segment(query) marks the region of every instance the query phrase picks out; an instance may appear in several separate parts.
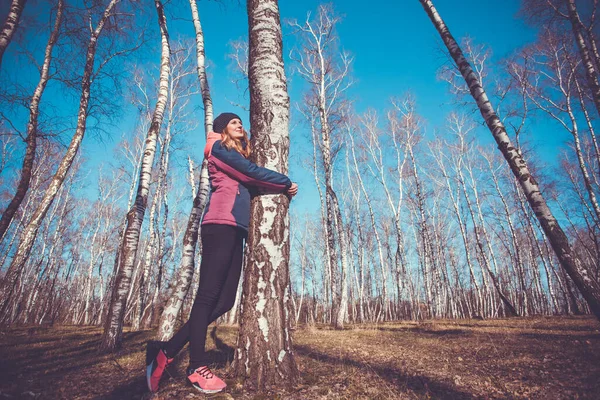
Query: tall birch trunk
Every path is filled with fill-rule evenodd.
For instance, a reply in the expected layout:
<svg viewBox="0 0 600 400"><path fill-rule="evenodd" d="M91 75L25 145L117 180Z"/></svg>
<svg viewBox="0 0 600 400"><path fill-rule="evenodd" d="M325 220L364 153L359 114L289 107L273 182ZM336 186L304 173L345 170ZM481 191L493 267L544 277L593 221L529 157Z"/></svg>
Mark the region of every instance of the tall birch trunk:
<svg viewBox="0 0 600 400"><path fill-rule="evenodd" d="M474 284L477 295L478 303L481 304L481 290L476 280L473 266L473 262L471 259L470 246L467 234L467 225L462 216L460 202L460 193L454 194L453 187L450 178L443 160L444 156L440 149L439 153L433 154L436 161L445 180L452 205L454 214L457 220L462 240L465 253L465 260L469 270L470 279ZM457 170L461 166L456 166Z"/></svg>
<svg viewBox="0 0 600 400"><path fill-rule="evenodd" d="M30 102L29 108L30 112L27 127L26 141L27 145L22 167L20 180L15 195L5 210L0 219L0 241L1 243L7 230L12 220L27 192L30 184L37 144L37 133L39 110L39 104L45 88L49 79L49 72L53 49L59 35L59 31L62 20L64 5L64 0L58 0L57 12L55 22L45 50L44 60L41 67L40 78ZM0 64L2 55L3 50L0 50ZM18 2L18 0L14 0L13 5ZM0 49L2 40L0 38ZM24 0L20 1L24 4Z"/></svg>
<svg viewBox="0 0 600 400"><path fill-rule="evenodd" d="M209 189L208 168L208 163L205 159L202 164L198 191L194 190L195 194L183 239L183 253L176 283L169 297L159 321L158 336L159 340L168 340L174 333L176 320L191 285L195 267L195 256L200 226L200 220L207 202ZM205 66L204 37L195 0L190 0L190 4L195 31L196 41L197 69L204 109L205 138L212 129L213 115L212 101Z"/></svg>
<svg viewBox="0 0 600 400"><path fill-rule="evenodd" d="M562 266L572 279L586 300L595 316L600 320L600 285L594 280L593 275L574 255L564 232L553 215L540 191L538 184L530 172L523 157L511 143L505 128L492 106L484 89L477 78L471 66L430 0L419 0L444 42L463 77L479 109L499 148L519 183L531 207L539 221L555 252ZM600 94L598 99L600 107Z"/></svg>
<svg viewBox="0 0 600 400"><path fill-rule="evenodd" d="M84 70L76 130L65 155L58 166L57 170L43 196L30 221L23 230L18 248L1 284L1 291L4 302L0 315L3 315L26 262L28 259L36 237L44 218L53 202L56 195L71 167L85 133L92 76L98 39L104 27L105 23L110 16L114 7L120 0L111 0L96 27L92 32L88 45Z"/></svg>
<svg viewBox="0 0 600 400"><path fill-rule="evenodd" d="M348 246L342 219L340 208L336 194L331 190L331 195L333 202L333 207L335 211L335 216L336 228L338 235L341 257L341 263L340 296L340 300L336 315L335 326L338 329L342 329L347 319L348 297L348 257L346 248Z"/></svg>
<svg viewBox="0 0 600 400"><path fill-rule="evenodd" d="M8 15L0 32L0 69L2 62L3 56L18 26L23 9L27 0L12 0Z"/></svg>
<svg viewBox="0 0 600 400"><path fill-rule="evenodd" d="M132 328L133 331L138 331L142 325L144 315L146 308L146 303L149 285L150 271L152 268L154 259L157 234L155 224L157 218L156 215L157 204L160 200L160 188L158 188L152 200L149 216L148 237L143 260L140 260L140 267L142 270L139 276L139 286L135 295L136 301L135 312L133 313Z"/></svg>
<svg viewBox="0 0 600 400"><path fill-rule="evenodd" d="M500 188L498 178L496 175L491 156L488 157L485 153L483 156L488 163L495 189L502 203L507 223L508 223L511 239L515 254L515 260L519 271L523 271L523 266L520 245L518 241L510 212L505 198ZM548 282L549 289L551 294L553 293L553 287L550 279ZM513 305L512 310L516 312L516 310ZM518 314L514 313L517 317Z"/></svg>
<svg viewBox="0 0 600 400"><path fill-rule="evenodd" d="M348 184L352 192L353 202L357 232L357 254L359 270L357 274L354 261L353 244L351 239L348 240L348 245L350 253L350 257L353 267L354 277L356 289L356 295L358 302L358 318L360 323L364 322L364 310L363 306L364 298L364 251L362 227L360 212L360 190L355 190L353 182L354 175L351 174L349 159L348 154L350 153L346 149L346 169L348 180ZM347 237L351 238L350 233ZM352 144L352 150L354 147Z"/></svg>
<svg viewBox="0 0 600 400"><path fill-rule="evenodd" d="M571 24L576 43L578 47L585 71L588 84L591 90L591 95L597 110L600 116L600 84L598 81L598 76L593 63L591 55L583 35L585 28L582 23L577 10L575 0L564 0L567 6L569 20Z"/></svg>
<svg viewBox="0 0 600 400"><path fill-rule="evenodd" d="M355 147L352 135L348 135L351 141L350 145L352 153L353 162L356 174L354 178L358 181L359 185L367 203L371 224L377 247L377 251L382 277L382 304L385 309L387 301L386 279L387 273L386 262L383 255L383 245L377 227L375 219L375 215L370 197L363 181L362 176L359 170L358 164L355 152Z"/></svg>
<svg viewBox="0 0 600 400"><path fill-rule="evenodd" d="M320 178L319 180L317 149L319 147L318 140L316 133L316 122L314 118L310 117L311 131L311 136L313 148L313 175L319 196L320 202L321 218L325 239L324 243L325 247L325 270L326 274L325 285L326 304L331 304L332 311L337 303L337 287L333 268L338 263L334 262L332 265L332 260L336 260L335 251L335 243L330 241L330 238L327 214L327 205L321 187ZM330 297L331 303L329 301L329 297Z"/></svg>
<svg viewBox="0 0 600 400"><path fill-rule="evenodd" d="M149 188L149 183L156 149L157 139L160 130L167 101L170 70L170 53L168 33L163 6L160 0L154 0L157 12L161 35L161 61L158 98L150 127L146 137L144 153L138 184L136 199L133 206L127 216L127 227L124 234L119 269L115 280L101 346L103 350L112 351L121 345L122 333L127 295L129 291L133 269L135 263L141 228L145 213Z"/></svg>
<svg viewBox="0 0 600 400"><path fill-rule="evenodd" d="M234 362L234 368L237 375L245 378L245 385L262 391L274 386L294 385L299 376L292 348L292 341L289 331L289 323L293 317L289 313L289 218L287 214L289 202L285 195L265 195L252 199L246 268L244 274L242 309L240 320L240 328ZM249 52L250 122L253 129L252 142L257 164L287 174L289 142L288 130L289 118L289 100L282 53L282 37L277 0L248 0L247 5L249 24Z"/></svg>
<svg viewBox="0 0 600 400"><path fill-rule="evenodd" d="M486 242L493 262L495 263L494 256L490 243L489 237L486 231L475 182L472 172L471 166L467 166L466 168L470 175L471 181L471 189L475 198L475 205L478 211L479 221L476 220L475 211L470 199L465 183L465 179L460 172L460 180L469 213L471 217L474 227L475 240L481 256L485 269L492 281L493 285L506 308L509 316L518 316L517 311L511 303L507 296L503 292L497 278L491 268L487 253L483 243Z"/></svg>

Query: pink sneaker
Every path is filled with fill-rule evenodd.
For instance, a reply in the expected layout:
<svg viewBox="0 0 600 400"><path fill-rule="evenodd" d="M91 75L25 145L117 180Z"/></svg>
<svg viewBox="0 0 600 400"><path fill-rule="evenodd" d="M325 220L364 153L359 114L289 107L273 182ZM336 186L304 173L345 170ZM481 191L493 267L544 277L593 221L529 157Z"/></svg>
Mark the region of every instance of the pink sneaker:
<svg viewBox="0 0 600 400"><path fill-rule="evenodd" d="M173 360L168 358L160 346L163 343L152 341L147 343L146 358L146 362L147 366L146 371L147 384L150 391L154 392L158 391L159 382L166 368Z"/></svg>
<svg viewBox="0 0 600 400"><path fill-rule="evenodd" d="M204 393L216 393L221 391L227 387L226 383L218 377L206 366L202 366L194 370L188 370L188 375L187 379L195 388Z"/></svg>

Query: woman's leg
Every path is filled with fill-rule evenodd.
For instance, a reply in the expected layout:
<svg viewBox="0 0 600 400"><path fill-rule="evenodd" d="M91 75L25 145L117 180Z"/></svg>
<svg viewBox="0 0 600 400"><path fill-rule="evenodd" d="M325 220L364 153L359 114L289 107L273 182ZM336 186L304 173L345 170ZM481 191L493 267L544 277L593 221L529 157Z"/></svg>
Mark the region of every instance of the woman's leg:
<svg viewBox="0 0 600 400"><path fill-rule="evenodd" d="M190 340L190 366L195 368L203 361L206 332L210 316L218 301L223 287L227 278L232 258L236 252L237 227L224 225L206 225L201 228L203 251L200 269L200 281L199 286L189 319L165 346L164 350L169 357L174 357Z"/></svg>
<svg viewBox="0 0 600 400"><path fill-rule="evenodd" d="M229 272L217 303L209 318L209 325L234 307L235 301L241 273L244 249L244 241L246 237L246 232L238 228L238 234L236 238L236 242L230 265Z"/></svg>

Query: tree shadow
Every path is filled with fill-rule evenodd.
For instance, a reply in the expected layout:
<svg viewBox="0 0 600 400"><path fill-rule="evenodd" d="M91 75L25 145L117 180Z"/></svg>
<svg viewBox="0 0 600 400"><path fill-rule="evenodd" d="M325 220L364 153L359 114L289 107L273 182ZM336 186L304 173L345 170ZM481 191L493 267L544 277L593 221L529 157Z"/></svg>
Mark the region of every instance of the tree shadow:
<svg viewBox="0 0 600 400"><path fill-rule="evenodd" d="M141 344L146 338L148 332L125 332L123 340L123 348L114 353L98 352L102 338L100 334L85 334L70 332L59 331L52 338L44 337L39 337L33 340L20 341L11 345L3 344L2 351L4 360L0 365L0 373L2 377L0 384L1 391L7 394L11 393L17 396L25 388L33 393L38 392L43 393L42 398L53 398L55 391L61 389L52 385L47 386L47 382L61 382L71 374L86 370L92 371L103 363L110 363L110 368L114 367L116 371L123 370L118 360L122 357L128 357L140 351ZM94 382L82 383L84 387L91 387L95 386ZM80 343L81 339L87 339ZM35 349L30 347L36 345ZM122 398L131 398L127 396Z"/></svg>
<svg viewBox="0 0 600 400"><path fill-rule="evenodd" d="M211 365L214 365L218 368L222 368L226 366L232 362L234 358L235 348L228 345L216 335L217 328L218 327L214 326L211 331L210 335L213 340L215 344L215 349L210 351L206 354L209 361Z"/></svg>
<svg viewBox="0 0 600 400"><path fill-rule="evenodd" d="M155 394L150 393L147 387L146 379L144 375L140 373L141 374L117 387L109 394L96 397L96 399L109 400L134 399L151 399L157 397Z"/></svg>
<svg viewBox="0 0 600 400"><path fill-rule="evenodd" d="M379 327L373 328L380 331L395 332L407 332L433 335L438 336L470 336L474 333L468 330L458 329L445 329L437 327L434 329L429 329L422 327L414 326L416 327Z"/></svg>
<svg viewBox="0 0 600 400"><path fill-rule="evenodd" d="M313 359L317 361L337 365L349 365L357 368L367 373L372 371L401 391L409 390L415 392L428 398L443 399L473 399L477 397L472 394L460 390L447 383L437 381L425 376L415 375L416 376L409 375L398 369L390 367L373 365L347 357L342 358L330 355L310 348L302 345L295 345L294 350L296 353Z"/></svg>
<svg viewBox="0 0 600 400"><path fill-rule="evenodd" d="M102 397L98 399L114 400L127 399L151 399L157 396L148 392L144 375L141 372L140 375L123 383L115 388L112 392ZM206 358L210 366L216 369L225 367L233 361L235 348L228 345L221 339L217 336L216 327L212 327L210 335L215 344L215 348L206 353ZM176 372L186 368L181 365L187 363L187 355L188 349L187 346L176 356L174 364L171 364L166 370L161 381L161 386L166 385L172 379L178 380L185 383L185 375L181 376ZM156 395L160 396L160 392Z"/></svg>
<svg viewBox="0 0 600 400"><path fill-rule="evenodd" d="M561 319L564 323L569 322L574 322L563 326L558 326L553 323L551 319L546 320L542 319L534 320L527 317L521 317L502 319L495 319L495 323L486 323L485 321L465 320L460 320L452 324L463 327L474 328L512 329L521 330L528 330L551 331L561 330L579 332L592 332L598 329L594 318L589 316L581 317L575 317L561 316ZM584 323L589 321L589 325L577 325L573 323Z"/></svg>
<svg viewBox="0 0 600 400"><path fill-rule="evenodd" d="M534 339L545 340L552 340L569 339L570 341L581 340L600 340L600 333L591 334L575 335L566 331L565 333L522 333L518 336Z"/></svg>

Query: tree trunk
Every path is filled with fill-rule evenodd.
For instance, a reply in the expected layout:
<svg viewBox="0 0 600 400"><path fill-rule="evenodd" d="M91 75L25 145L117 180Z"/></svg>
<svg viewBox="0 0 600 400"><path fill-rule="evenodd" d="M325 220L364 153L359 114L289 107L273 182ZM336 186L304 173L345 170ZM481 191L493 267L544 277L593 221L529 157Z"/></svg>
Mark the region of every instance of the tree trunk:
<svg viewBox="0 0 600 400"><path fill-rule="evenodd" d="M180 267L176 283L170 295L159 322L158 335L159 340L169 340L174 333L176 320L182 305L191 285L195 267L195 256L200 226L200 222L208 197L209 188L208 169L208 163L205 159L202 164L199 188L195 193L192 207L183 239L183 253ZM213 114L213 109L209 86L205 69L204 37L195 0L190 0L193 21L196 33L197 63L197 68L204 108L205 124L205 137L212 130Z"/></svg>
<svg viewBox="0 0 600 400"><path fill-rule="evenodd" d="M39 109L39 105L43 93L49 78L49 71L53 48L58 38L64 6L64 0L58 0L57 12L54 26L47 44L43 63L41 68L40 79L32 97L30 104L30 114L27 129L26 141L27 145L22 167L21 172L21 177L16 192L13 198L2 215L0 222L0 241L1 243L7 230L13 218L29 188L36 150L37 140L37 132ZM3 50L0 50L0 64L2 55ZM13 5L18 2L18 0L14 0ZM26 0L22 0L23 6ZM0 38L4 37L0 33ZM2 40L0 39L0 49Z"/></svg>
<svg viewBox="0 0 600 400"><path fill-rule="evenodd" d="M300 378L292 349L292 341L289 331L289 323L293 317L289 313L289 218L287 214L289 202L285 195L265 195L252 199L246 269L244 273L244 280L240 328L234 362L234 368L238 376L244 377L246 386L263 391L282 384L292 386ZM288 167L289 132L289 100L282 53L282 37L277 0L249 0L247 4L249 23L249 82L251 99L250 110L250 124L253 128L252 143L257 164L285 173Z"/></svg>
<svg viewBox="0 0 600 400"><path fill-rule="evenodd" d="M541 193L538 184L530 172L523 157L511 143L503 124L493 108L484 89L478 80L475 73L430 0L419 0L441 37L464 78L477 105L500 150L518 181L530 205L538 219L556 254L562 266L572 279L583 295L595 316L600 320L600 285L595 281L591 272L574 255L564 232L553 215Z"/></svg>
<svg viewBox="0 0 600 400"><path fill-rule="evenodd" d="M4 54L17 28L26 0L12 0L12 1L8 15L0 33L0 67L1 69L2 59Z"/></svg>
<svg viewBox="0 0 600 400"><path fill-rule="evenodd" d="M572 30L578 47L585 71L588 84L591 90L591 95L597 110L600 116L600 86L598 79L590 53L583 36L583 32L585 29L578 14L576 7L575 0L564 0L567 6L569 19L572 26Z"/></svg>
<svg viewBox="0 0 600 400"><path fill-rule="evenodd" d="M335 325L336 329L342 329L347 319L348 297L348 265L347 244L345 232L343 225L340 208L336 194L331 189L331 197L335 212L336 213L335 218L336 226L340 248L341 260L340 299L339 306L337 310Z"/></svg>
<svg viewBox="0 0 600 400"><path fill-rule="evenodd" d="M127 227L124 234L119 269L115 280L101 346L102 350L113 351L121 344L126 302L130 286L133 267L135 263L141 228L145 213L152 167L156 149L157 137L160 130L167 101L170 70L170 53L168 33L163 6L160 0L155 0L161 35L161 61L158 97L151 124L147 134L138 184L136 199L133 206L127 216Z"/></svg>
<svg viewBox="0 0 600 400"><path fill-rule="evenodd" d="M1 291L4 302L0 315L3 315L9 302L13 291L17 284L23 268L28 259L40 226L66 176L70 169L85 133L91 84L98 38L102 31L105 23L111 14L114 7L120 0L111 0L91 36L87 49L86 60L82 82L82 89L78 113L77 125L76 130L66 153L60 163L54 176L41 201L28 224L23 230L17 251L6 273L2 284Z"/></svg>

